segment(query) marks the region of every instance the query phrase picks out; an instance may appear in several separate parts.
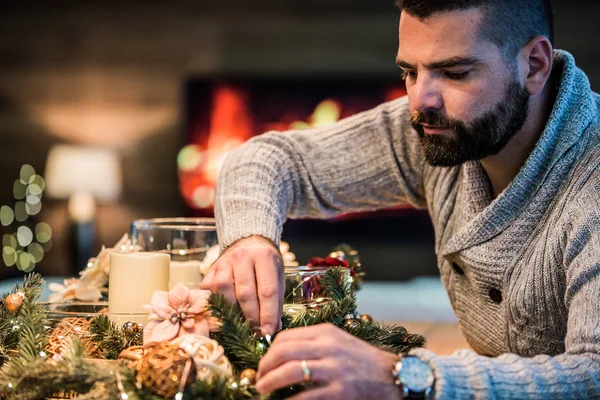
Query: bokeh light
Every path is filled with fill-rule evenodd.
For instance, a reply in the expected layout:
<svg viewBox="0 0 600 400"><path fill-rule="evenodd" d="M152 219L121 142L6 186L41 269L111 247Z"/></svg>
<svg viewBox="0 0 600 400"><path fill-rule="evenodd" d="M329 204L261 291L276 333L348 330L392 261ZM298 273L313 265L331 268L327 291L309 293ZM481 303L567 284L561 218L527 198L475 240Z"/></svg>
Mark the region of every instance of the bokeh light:
<svg viewBox="0 0 600 400"><path fill-rule="evenodd" d="M16 264L18 268L19 269L25 272L30 272L35 266L35 261L32 255L27 252L20 250L21 251L17 251L17 257Z"/></svg>
<svg viewBox="0 0 600 400"><path fill-rule="evenodd" d="M43 244L49 242L51 238L52 234L52 230L50 226L46 223L40 222L42 223L37 224L35 228L36 241Z"/></svg>
<svg viewBox="0 0 600 400"><path fill-rule="evenodd" d="M41 191L44 191L46 186L45 181L40 175L34 175L31 185L35 185L39 187Z"/></svg>
<svg viewBox="0 0 600 400"><path fill-rule="evenodd" d="M41 201L36 204L32 204L26 203L25 205L26 211L29 216L33 216L38 214L41 211L42 205Z"/></svg>
<svg viewBox="0 0 600 400"><path fill-rule="evenodd" d="M11 266L15 265L17 261L17 257L16 250L13 248L8 246L4 246L3 249L2 253L3 257L3 260L6 266Z"/></svg>
<svg viewBox="0 0 600 400"><path fill-rule="evenodd" d="M5 247L17 248L18 244L17 237L16 239L16 234L4 234L2 240L2 245Z"/></svg>
<svg viewBox="0 0 600 400"><path fill-rule="evenodd" d="M21 167L20 176L20 178L21 182L25 185L32 183L35 176L35 171L33 167L30 165L26 164Z"/></svg>
<svg viewBox="0 0 600 400"><path fill-rule="evenodd" d="M25 224L21 224L15 233L2 235L2 258L6 266L10 267L15 266L25 273L33 271L37 263L41 262L52 246L52 231L49 225L43 222L37 224L34 229L35 235L31 228ZM31 216L37 215L41 210L43 193L46 184L43 178L35 173L34 168L29 165L23 165L20 171L19 179L13 183L13 194L16 201L14 208L7 206L0 207L0 223L6 227L16 222L24 223Z"/></svg>
<svg viewBox="0 0 600 400"><path fill-rule="evenodd" d="M38 184L34 183L33 183L27 186L27 195L30 196L34 196L40 198L41 198L43 190Z"/></svg>
<svg viewBox="0 0 600 400"><path fill-rule="evenodd" d="M177 156L177 161L178 167L180 171L192 171L198 168L202 162L203 158L202 151L200 146L192 144L184 147L180 150Z"/></svg>
<svg viewBox="0 0 600 400"><path fill-rule="evenodd" d="M45 252L43 248L40 244L36 243L32 243L28 248L27 251L33 256L35 263L38 263L42 261Z"/></svg>
<svg viewBox="0 0 600 400"><path fill-rule="evenodd" d="M26 197L27 193L27 185L21 182L21 180L15 180L13 187L13 195L15 199L20 200L24 199Z"/></svg>
<svg viewBox="0 0 600 400"><path fill-rule="evenodd" d="M9 226L14 220L15 215L13 211L10 207L6 206L2 206L0 209L0 223L4 226Z"/></svg>
<svg viewBox="0 0 600 400"><path fill-rule="evenodd" d="M195 206L199 208L206 208L212 205L214 201L215 195L215 191L212 187L208 186L198 186L193 192L192 196L192 200Z"/></svg>
<svg viewBox="0 0 600 400"><path fill-rule="evenodd" d="M26 209L26 203L22 201L20 201L15 204L15 217L18 222L23 222L27 220L29 216Z"/></svg>
<svg viewBox="0 0 600 400"><path fill-rule="evenodd" d="M26 226L20 226L17 231L17 238L18 242L21 247L26 247L30 245L32 243L33 239L33 234L30 228Z"/></svg>

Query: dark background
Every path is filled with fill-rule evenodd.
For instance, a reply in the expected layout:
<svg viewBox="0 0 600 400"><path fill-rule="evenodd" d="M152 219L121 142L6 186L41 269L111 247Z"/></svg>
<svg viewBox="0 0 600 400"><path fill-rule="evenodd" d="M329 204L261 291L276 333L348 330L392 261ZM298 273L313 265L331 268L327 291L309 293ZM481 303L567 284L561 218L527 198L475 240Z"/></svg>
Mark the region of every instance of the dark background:
<svg viewBox="0 0 600 400"><path fill-rule="evenodd" d="M42 174L49 149L56 143L71 143L116 149L121 156L124 174L124 190L119 202L98 205L98 244L114 245L135 218L182 215L186 212L177 190L176 154L183 144L183 90L188 79L201 76L252 74L291 77L313 74L356 74L395 77L399 75L393 60L396 52L398 13L392 1L338 0L294 1L290 0L218 1L103 1L3 2L0 6L0 204L13 205L12 186L22 164L31 164ZM367 221L348 221L341 224L296 222L286 225L286 236L301 259L328 252L331 246L345 239L360 249L369 279L405 279L411 276L436 273L430 226L426 215L421 212L411 212L400 216L380 217ZM600 4L597 0L556 0L555 5L556 47L573 52L579 66L586 71L596 91L600 86L600 51L598 47ZM36 269L44 274L69 274L65 201L44 198L44 207L37 220L48 222L54 230L53 249ZM0 263L0 278L17 273ZM2 234L16 231L15 225L0 228Z"/></svg>

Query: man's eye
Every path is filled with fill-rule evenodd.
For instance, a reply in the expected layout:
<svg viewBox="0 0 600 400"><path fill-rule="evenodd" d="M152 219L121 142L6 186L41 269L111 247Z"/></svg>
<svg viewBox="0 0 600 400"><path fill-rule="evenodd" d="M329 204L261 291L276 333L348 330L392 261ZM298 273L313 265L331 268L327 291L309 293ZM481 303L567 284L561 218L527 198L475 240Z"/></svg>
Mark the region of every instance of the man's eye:
<svg viewBox="0 0 600 400"><path fill-rule="evenodd" d="M468 77L470 71L459 72L455 73L456 72L451 72L445 71L444 74L448 79L455 80L462 80Z"/></svg>
<svg viewBox="0 0 600 400"><path fill-rule="evenodd" d="M407 80L408 78L412 78L411 79L416 77L416 71L407 71L403 70L402 73L402 80Z"/></svg>

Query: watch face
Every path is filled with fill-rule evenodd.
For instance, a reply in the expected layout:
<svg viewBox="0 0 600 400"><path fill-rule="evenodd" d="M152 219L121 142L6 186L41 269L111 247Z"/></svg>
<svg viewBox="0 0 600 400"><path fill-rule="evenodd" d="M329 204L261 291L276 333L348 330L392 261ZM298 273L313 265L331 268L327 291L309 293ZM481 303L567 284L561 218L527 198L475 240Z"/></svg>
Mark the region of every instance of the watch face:
<svg viewBox="0 0 600 400"><path fill-rule="evenodd" d="M400 371L398 371L398 379L402 385L411 391L420 393L424 392L433 385L434 377L433 373L429 365L417 357L413 356L407 356L402 358L401 367Z"/></svg>

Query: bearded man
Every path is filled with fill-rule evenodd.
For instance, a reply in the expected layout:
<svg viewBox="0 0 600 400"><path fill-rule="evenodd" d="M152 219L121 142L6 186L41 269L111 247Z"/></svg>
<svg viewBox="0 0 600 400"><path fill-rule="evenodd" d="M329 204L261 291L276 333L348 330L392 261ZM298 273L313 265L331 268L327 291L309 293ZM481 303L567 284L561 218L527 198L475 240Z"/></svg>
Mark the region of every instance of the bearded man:
<svg viewBox="0 0 600 400"><path fill-rule="evenodd" d="M421 348L399 356L371 346L328 324L280 332L260 363L257 390L267 392L311 379L315 386L299 395L297 399L474 398L600 398L600 97L591 91L588 79L568 52L552 49L552 14L549 0L400 0L399 46L396 61L406 81L407 96L323 128L261 135L234 152L225 162L219 180L216 209L222 254L202 283L205 289L221 292L240 305L245 315L271 335L278 327L284 292L281 259L276 249L286 217L328 218L348 211L364 211L407 204L429 210L435 229L435 248L441 277L471 350L461 350L450 356L440 356ZM332 147L338 156L330 157Z"/></svg>

